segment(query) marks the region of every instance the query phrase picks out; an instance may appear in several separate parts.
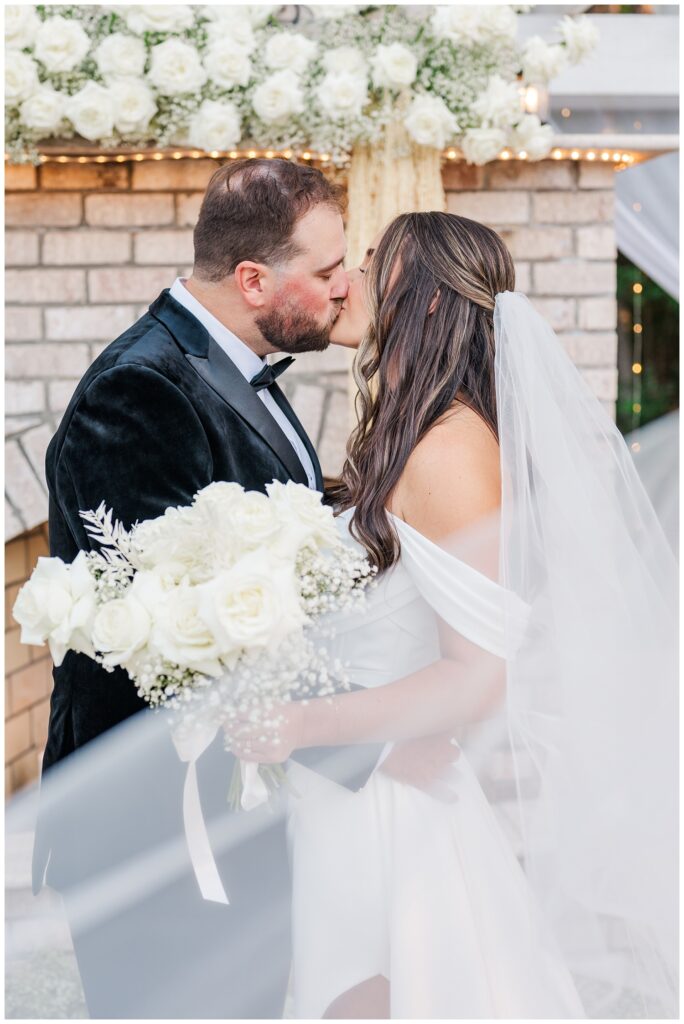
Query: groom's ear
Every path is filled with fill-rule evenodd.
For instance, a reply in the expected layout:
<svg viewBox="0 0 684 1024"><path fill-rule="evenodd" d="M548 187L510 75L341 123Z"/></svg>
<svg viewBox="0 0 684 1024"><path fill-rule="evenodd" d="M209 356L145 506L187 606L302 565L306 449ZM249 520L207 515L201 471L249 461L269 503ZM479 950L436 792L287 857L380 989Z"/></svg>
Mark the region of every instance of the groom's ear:
<svg viewBox="0 0 684 1024"><path fill-rule="evenodd" d="M437 307L440 297L440 290L438 289L433 298L429 307L428 312L428 316L432 315Z"/></svg>
<svg viewBox="0 0 684 1024"><path fill-rule="evenodd" d="M243 299L251 306L255 308L261 307L266 303L268 294L271 274L268 267L263 264L243 260L235 269L234 274L235 283Z"/></svg>

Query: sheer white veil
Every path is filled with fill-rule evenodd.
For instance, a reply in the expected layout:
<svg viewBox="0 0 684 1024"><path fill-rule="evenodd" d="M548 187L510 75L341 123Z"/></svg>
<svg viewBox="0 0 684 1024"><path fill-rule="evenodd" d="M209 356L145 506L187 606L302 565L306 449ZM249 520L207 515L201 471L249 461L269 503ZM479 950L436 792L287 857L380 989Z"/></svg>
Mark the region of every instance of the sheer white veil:
<svg viewBox="0 0 684 1024"><path fill-rule="evenodd" d="M507 665L507 723L518 788L518 824L523 863L558 943L581 986L588 1017L615 1016L623 999L638 1007L637 1016L676 1016L677 908L677 572L674 558L619 431L588 388L550 328L522 293L499 293L495 306L496 388L502 472L501 583L532 607L528 639Z"/></svg>
<svg viewBox="0 0 684 1024"><path fill-rule="evenodd" d="M676 798L677 566L621 436L546 324L523 295L503 292L495 299L496 389L503 487L501 515L479 535L455 539L459 562L403 523L401 571L386 574L385 604L399 631L392 651L377 642L385 606L350 616L333 637L343 658L357 632L357 680L392 681L407 673L404 650L439 650L433 610L458 606L451 629L469 640L463 624L497 626L488 651L474 638L465 661L453 663L454 688L470 681L478 694L496 677L490 709L457 733L464 757L453 773L468 781L471 764L510 839L536 900L520 899L530 919L528 932L513 917L517 948L487 967L504 990L519 969L534 990L542 954L563 952L588 1018L676 1017L677 802ZM47 872L68 907L72 933L80 936L88 999L125 1017L269 1018L263 1003L278 1007L292 964L285 829L317 829L319 811L335 826L339 808L321 781L289 819L285 792L271 808L230 816L226 802L231 766L219 737L198 764L202 805L212 849L231 900L228 907L201 899L184 832L182 798L185 774L162 716L143 711L68 757L45 776L40 803L54 852ZM12 801L6 820L10 850L21 854L7 878L8 1017L59 1016L61 995L75 966L60 897L48 889L31 901L22 840L34 826L37 793L34 789ZM471 857L465 913L490 906L489 935L501 932L500 891L477 847L477 826L485 800L472 806L467 798L426 890L433 900L410 918L406 943L419 942L427 960L437 951L449 977L464 969L450 943L454 930L432 931L432 915L442 922L454 847L461 843ZM159 951L153 971L115 979L99 970L111 950L125 946L137 930ZM428 831L442 820L426 798L418 816L402 818L400 840L419 865L444 833ZM348 885L350 906L363 913L352 856L330 879L331 888ZM493 578L499 539L499 583L464 587L464 560ZM322 899L310 908L321 942L335 925ZM345 817L362 851L376 819ZM398 989L415 978L417 963L409 958L392 979ZM417 613L409 584L415 584L427 601ZM353 748L331 748L330 759L354 758ZM392 879L383 859L379 889ZM413 699L405 711L411 724L416 711ZM352 969L356 949L344 952Z"/></svg>

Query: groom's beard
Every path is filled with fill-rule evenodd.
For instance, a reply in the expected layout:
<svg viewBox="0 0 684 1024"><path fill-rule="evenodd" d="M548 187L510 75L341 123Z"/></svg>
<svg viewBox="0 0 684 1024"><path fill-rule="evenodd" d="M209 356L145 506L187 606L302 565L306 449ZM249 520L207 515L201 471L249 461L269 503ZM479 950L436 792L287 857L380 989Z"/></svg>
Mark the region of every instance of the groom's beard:
<svg viewBox="0 0 684 1024"><path fill-rule="evenodd" d="M256 319L256 324L266 341L278 350L290 353L326 350L330 343L330 332L339 315L343 299L340 300L326 324L322 325L303 309L292 304L284 303L274 308L268 313Z"/></svg>

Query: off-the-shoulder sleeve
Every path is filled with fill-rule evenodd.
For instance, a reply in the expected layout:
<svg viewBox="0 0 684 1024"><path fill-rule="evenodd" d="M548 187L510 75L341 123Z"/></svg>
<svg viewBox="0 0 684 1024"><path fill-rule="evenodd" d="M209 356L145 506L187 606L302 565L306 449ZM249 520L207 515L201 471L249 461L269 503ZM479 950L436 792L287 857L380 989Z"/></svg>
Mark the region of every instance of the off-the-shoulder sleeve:
<svg viewBox="0 0 684 1024"><path fill-rule="evenodd" d="M530 607L518 595L487 577L434 543L397 517L393 517L400 538L402 563L422 596L439 616L455 630L473 643L503 658L513 657L524 639L530 618Z"/></svg>

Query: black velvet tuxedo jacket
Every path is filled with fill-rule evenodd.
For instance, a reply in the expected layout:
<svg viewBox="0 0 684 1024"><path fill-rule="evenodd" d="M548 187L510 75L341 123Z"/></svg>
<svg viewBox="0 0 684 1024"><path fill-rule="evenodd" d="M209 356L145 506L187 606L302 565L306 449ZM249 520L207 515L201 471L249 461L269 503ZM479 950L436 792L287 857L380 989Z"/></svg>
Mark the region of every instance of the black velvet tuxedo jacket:
<svg viewBox="0 0 684 1024"><path fill-rule="evenodd" d="M82 378L47 451L46 472L50 498L49 527L51 554L71 563L79 551L96 547L87 534L78 510L96 509L102 501L125 526L162 514L168 506L187 505L198 490L214 481L233 481L258 492L273 480L307 484L307 477L294 449L253 388L199 322L165 290L139 321L104 350ZM43 772L80 747L147 706L123 670L107 673L85 655L68 653L61 667L55 669L48 737ZM318 488L324 490L320 467L310 441L278 385L271 385L271 393L304 442L315 469ZM39 887L50 841L36 842L33 885ZM354 790L366 780L381 748L369 745L366 765L350 785ZM221 749L223 779L228 780L233 760ZM310 751L301 751L297 759L312 766ZM182 766L178 763L179 807ZM69 875L68 865L62 865L61 875Z"/></svg>

